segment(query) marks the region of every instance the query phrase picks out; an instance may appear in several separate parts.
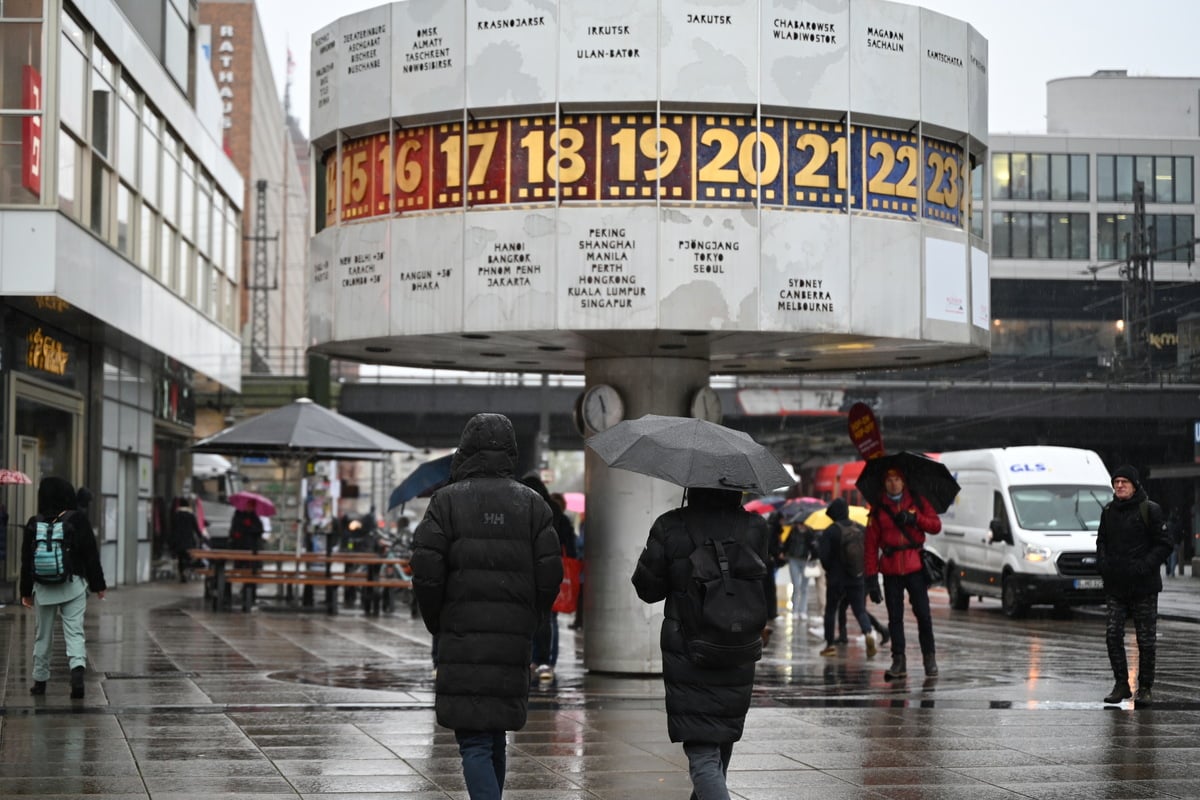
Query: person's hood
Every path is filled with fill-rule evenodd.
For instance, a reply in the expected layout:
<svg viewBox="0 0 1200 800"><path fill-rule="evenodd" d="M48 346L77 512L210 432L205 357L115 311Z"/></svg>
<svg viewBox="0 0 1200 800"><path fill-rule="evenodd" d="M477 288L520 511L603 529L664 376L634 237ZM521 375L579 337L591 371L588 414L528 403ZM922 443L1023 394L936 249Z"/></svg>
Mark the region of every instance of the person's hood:
<svg viewBox="0 0 1200 800"><path fill-rule="evenodd" d="M835 498L825 510L825 514L833 521L838 522L849 519L849 512L848 505L845 499L841 498Z"/></svg>
<svg viewBox="0 0 1200 800"><path fill-rule="evenodd" d="M71 483L65 479L53 476L47 476L41 480L38 490L37 505L37 513L45 517L53 517L64 511L77 509L77 499L75 490Z"/></svg>
<svg viewBox="0 0 1200 800"><path fill-rule="evenodd" d="M451 482L482 475L513 478L518 455L515 432L510 419L502 414L490 413L480 413L469 420L463 430L458 448L451 461Z"/></svg>
<svg viewBox="0 0 1200 800"><path fill-rule="evenodd" d="M687 506L695 508L722 509L720 508L730 509L740 507L742 495L742 491L714 488L688 487L687 492Z"/></svg>

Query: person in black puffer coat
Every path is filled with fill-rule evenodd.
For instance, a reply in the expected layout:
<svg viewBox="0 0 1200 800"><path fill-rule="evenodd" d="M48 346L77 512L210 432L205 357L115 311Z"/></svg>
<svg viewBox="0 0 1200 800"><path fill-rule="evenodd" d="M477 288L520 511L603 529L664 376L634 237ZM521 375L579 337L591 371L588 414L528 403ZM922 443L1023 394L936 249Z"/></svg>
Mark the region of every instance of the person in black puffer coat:
<svg viewBox="0 0 1200 800"><path fill-rule="evenodd" d="M686 602L687 585L691 577L690 555L696 547L690 532L698 542L710 537L730 536L744 543L767 564L770 532L764 518L740 508L741 492L718 489L688 488L686 507L665 512L654 523L631 580L640 599L648 603L666 600L660 638L670 741L681 742L689 761L689 771L697 796L705 798L729 798L725 780L734 742L740 740L750 703L755 673L754 660L723 669L700 668L689 659L680 623L679 603ZM763 589L771 617L777 609L773 570L767 569Z"/></svg>
<svg viewBox="0 0 1200 800"><path fill-rule="evenodd" d="M531 642L538 625L548 616L562 581L562 562L551 509L536 492L513 479L518 450L511 420L501 414L478 414L468 421L451 464L451 482L433 494L424 517L415 532L411 562L414 592L428 631L436 637L435 707L438 724L454 730L462 759L465 780L471 800L500 798L505 778L505 731L523 729L527 715Z"/></svg>
<svg viewBox="0 0 1200 800"><path fill-rule="evenodd" d="M1115 681L1113 691L1104 698L1106 704L1116 704L1131 696L1124 638L1126 616L1133 616L1139 656L1138 688L1135 703L1145 706L1152 702L1151 688L1155 679L1157 602L1162 587L1160 568L1171 551L1172 543L1161 507L1149 499L1140 482L1140 477L1135 467L1124 465L1115 470L1112 477L1114 498L1103 511L1097 536L1097 557L1106 595L1107 609L1106 645Z"/></svg>

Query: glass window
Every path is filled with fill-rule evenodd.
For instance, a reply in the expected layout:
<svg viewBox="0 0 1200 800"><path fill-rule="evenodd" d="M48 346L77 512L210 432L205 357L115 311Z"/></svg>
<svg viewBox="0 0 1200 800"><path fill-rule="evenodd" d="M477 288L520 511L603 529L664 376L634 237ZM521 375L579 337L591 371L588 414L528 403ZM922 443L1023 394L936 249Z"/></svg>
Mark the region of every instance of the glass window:
<svg viewBox="0 0 1200 800"><path fill-rule="evenodd" d="M82 211L79 194L79 184L82 172L82 146L65 130L60 130L58 160L58 180L59 208L68 215L78 219Z"/></svg>
<svg viewBox="0 0 1200 800"><path fill-rule="evenodd" d="M1174 229L1174 218L1170 215L1160 214L1158 215L1148 216L1148 223L1154 226L1153 231L1148 231L1149 243L1156 260L1173 261L1177 242Z"/></svg>
<svg viewBox="0 0 1200 800"><path fill-rule="evenodd" d="M195 240L195 198L196 190L195 183L192 173L194 169L193 163L189 157L185 156L183 162L180 179L180 217L179 222L182 236L191 241Z"/></svg>
<svg viewBox="0 0 1200 800"><path fill-rule="evenodd" d="M992 198L1005 199L1010 198L1011 183L1010 160L1009 153L992 153ZM324 222L326 215L318 214L319 222ZM321 209L322 203L318 202L316 208ZM319 187L324 188L324 183L319 182ZM317 197L318 201L322 201L323 197Z"/></svg>
<svg viewBox="0 0 1200 800"><path fill-rule="evenodd" d="M177 221L178 203L178 172L179 166L173 154L173 149L169 143L164 150L162 162L161 191L162 198L161 209L165 219L173 224Z"/></svg>
<svg viewBox="0 0 1200 800"><path fill-rule="evenodd" d="M1070 217L1071 237L1069 258L1076 260L1090 260L1090 234L1089 225L1090 215L1086 213L1072 213Z"/></svg>
<svg viewBox="0 0 1200 800"><path fill-rule="evenodd" d="M115 94L113 84L115 70L112 61L98 48L94 48L92 55L93 68L92 73L92 119L91 142L94 151L107 159L113 157L110 148L113 136Z"/></svg>
<svg viewBox="0 0 1200 800"><path fill-rule="evenodd" d="M133 241L133 232L134 194L124 182L120 182L117 187L116 212L116 245L119 251L132 258L131 248Z"/></svg>
<svg viewBox="0 0 1200 800"><path fill-rule="evenodd" d="M1029 156L1030 186L1031 198L1035 200L1047 200L1050 196L1050 163L1048 154L1033 154Z"/></svg>
<svg viewBox="0 0 1200 800"><path fill-rule="evenodd" d="M1134 160L1132 156L1116 156L1116 200L1125 202L1132 201L1133 197L1134 175Z"/></svg>
<svg viewBox="0 0 1200 800"><path fill-rule="evenodd" d="M159 277L161 273L156 269L158 249L157 244L158 222L157 215L151 207L143 203L140 210L137 263L145 270L152 275Z"/></svg>
<svg viewBox="0 0 1200 800"><path fill-rule="evenodd" d="M1030 218L1031 246L1031 257L1035 259L1046 259L1051 257L1050 249L1050 230L1049 213L1031 213Z"/></svg>
<svg viewBox="0 0 1200 800"><path fill-rule="evenodd" d="M109 227L110 198L112 190L112 173L98 155L93 155L91 162L90 225L92 231L101 238L108 239Z"/></svg>
<svg viewBox="0 0 1200 800"><path fill-rule="evenodd" d="M1135 166L1135 173L1134 180L1143 184L1146 202L1155 202L1154 161L1154 156L1137 156L1134 158Z"/></svg>
<svg viewBox="0 0 1200 800"><path fill-rule="evenodd" d="M164 26L165 30L164 45L165 67L178 86L186 92L188 84L188 76L189 32L187 23L183 17L173 9L168 9L164 15Z"/></svg>
<svg viewBox="0 0 1200 800"><path fill-rule="evenodd" d="M992 212L992 257L997 258L1011 258L1011 214L1007 212Z"/></svg>
<svg viewBox="0 0 1200 800"><path fill-rule="evenodd" d="M1191 264L1194 260L1195 246L1191 243L1195 237L1194 220L1194 215L1176 215L1175 220L1175 239L1178 247L1175 253L1175 260Z"/></svg>
<svg viewBox="0 0 1200 800"><path fill-rule="evenodd" d="M991 345L993 355L1035 356L1046 355L1049 349L1050 333L1049 320L1019 320L1001 320L992 327Z"/></svg>
<svg viewBox="0 0 1200 800"><path fill-rule="evenodd" d="M1012 213L1012 259L1030 259L1030 221L1028 213Z"/></svg>
<svg viewBox="0 0 1200 800"><path fill-rule="evenodd" d="M190 302L194 302L193 292L194 288L192 280L194 271L193 257L193 251L190 245L181 237L177 237L178 247L178 257L177 270L179 278L177 288L179 295Z"/></svg>
<svg viewBox="0 0 1200 800"><path fill-rule="evenodd" d="M1054 259L1068 259L1070 254L1071 232L1071 215L1063 213L1056 213L1049 215L1051 219L1051 248L1050 257Z"/></svg>
<svg viewBox="0 0 1200 800"><path fill-rule="evenodd" d="M0 81L0 109L23 109L27 106L24 97L24 66L31 65L37 70L41 69L42 50L41 46L42 30L41 22L24 23L8 22L0 25L0 73L5 79ZM6 4L0 1L0 18L5 15ZM41 5L38 1L36 13L29 16L41 17ZM42 89L46 90L46 78L42 75Z"/></svg>
<svg viewBox="0 0 1200 800"><path fill-rule="evenodd" d="M1174 202L1174 159L1169 156L1159 156L1155 158L1154 179L1154 195L1156 202L1165 203Z"/></svg>
<svg viewBox="0 0 1200 800"><path fill-rule="evenodd" d="M1089 186L1088 161L1089 156L1085 154L1071 154L1070 159L1070 194L1069 199L1073 201L1088 201L1090 197Z"/></svg>
<svg viewBox="0 0 1200 800"><path fill-rule="evenodd" d="M1064 154L1055 154L1050 156L1050 199L1056 201L1066 201L1070 199L1070 172L1068 166L1068 156Z"/></svg>
<svg viewBox="0 0 1200 800"><path fill-rule="evenodd" d="M77 134L82 136L85 132L85 112L87 73L87 64L83 53L75 45L71 36L64 30L60 51L59 106L61 121Z"/></svg>
<svg viewBox="0 0 1200 800"><path fill-rule="evenodd" d="M160 242L159 275L163 283L173 290L177 290L177 276L174 267L174 263L176 252L176 244L174 230L164 223L160 227Z"/></svg>
<svg viewBox="0 0 1200 800"><path fill-rule="evenodd" d="M1097 199L1102 202L1112 201L1116 198L1115 187L1115 156L1102 155L1097 157Z"/></svg>
<svg viewBox="0 0 1200 800"><path fill-rule="evenodd" d="M225 255L224 262L225 274L229 276L236 281L239 272L240 244L238 233L238 225L235 211L231 207L227 213L225 239Z"/></svg>
<svg viewBox="0 0 1200 800"><path fill-rule="evenodd" d="M1193 203L1193 158L1189 156L1175 157L1175 167L1174 171L1175 183L1175 201L1179 203Z"/></svg>
<svg viewBox="0 0 1200 800"><path fill-rule="evenodd" d="M1011 156L1011 199L1030 199L1030 171L1028 154L1014 153Z"/></svg>
<svg viewBox="0 0 1200 800"><path fill-rule="evenodd" d="M138 150L138 134L140 127L135 108L123 101L118 104L118 151L117 165L122 178L136 188L137 184Z"/></svg>
<svg viewBox="0 0 1200 800"><path fill-rule="evenodd" d="M24 126L27 120L41 121L42 117L14 116L0 116L0 204L17 204L28 205L37 204L40 200L40 195L24 186L24 175L34 170L34 163L27 163L23 149L24 135ZM36 165L44 177L44 161ZM41 153L44 157L45 147Z"/></svg>
<svg viewBox="0 0 1200 800"><path fill-rule="evenodd" d="M158 117L146 106L143 115L143 126L141 168L141 189L144 198L153 205L157 207L160 202L159 179L159 164L161 153L161 147L159 139L159 129L161 124Z"/></svg>
<svg viewBox="0 0 1200 800"><path fill-rule="evenodd" d="M6 0L0 4L0 18L39 18L43 16L42 0Z"/></svg>

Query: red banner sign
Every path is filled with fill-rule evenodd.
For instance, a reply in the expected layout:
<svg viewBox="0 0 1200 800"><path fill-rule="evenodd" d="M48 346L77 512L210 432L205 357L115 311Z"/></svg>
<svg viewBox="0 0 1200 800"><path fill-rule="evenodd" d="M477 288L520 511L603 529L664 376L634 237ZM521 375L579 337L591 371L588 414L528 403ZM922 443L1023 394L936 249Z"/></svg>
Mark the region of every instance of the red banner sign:
<svg viewBox="0 0 1200 800"><path fill-rule="evenodd" d="M881 432L878 422L871 408L863 402L853 404L849 412L848 419L848 426L850 438L864 460L871 460L885 454Z"/></svg>
<svg viewBox="0 0 1200 800"><path fill-rule="evenodd" d="M26 116L22 119L22 186L40 198L41 192L42 160L42 118L39 114ZM32 111L42 111L41 76L33 66L25 65L22 70L23 108Z"/></svg>

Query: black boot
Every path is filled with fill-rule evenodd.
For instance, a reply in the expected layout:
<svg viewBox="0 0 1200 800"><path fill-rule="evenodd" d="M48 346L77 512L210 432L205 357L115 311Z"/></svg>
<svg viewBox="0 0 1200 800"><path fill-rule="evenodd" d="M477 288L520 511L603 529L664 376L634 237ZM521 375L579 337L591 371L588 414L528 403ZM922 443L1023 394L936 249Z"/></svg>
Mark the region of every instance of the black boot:
<svg viewBox="0 0 1200 800"><path fill-rule="evenodd" d="M1132 693L1128 684L1128 679L1116 681L1111 693L1104 698L1104 704L1118 704L1132 696Z"/></svg>
<svg viewBox="0 0 1200 800"><path fill-rule="evenodd" d="M906 656L902 654L894 654L891 666L885 671L884 675L885 679L897 679L906 677L907 673L906 666Z"/></svg>
<svg viewBox="0 0 1200 800"><path fill-rule="evenodd" d="M935 653L931 652L923 653L924 670L926 677L934 677L938 676L939 672L936 660Z"/></svg>
<svg viewBox="0 0 1200 800"><path fill-rule="evenodd" d="M81 699L85 696L84 681L85 667L79 666L71 669L70 682L71 689L70 696L73 699Z"/></svg>
<svg viewBox="0 0 1200 800"><path fill-rule="evenodd" d="M30 689L30 695L45 695L47 682L45 681L36 681L36 679Z"/></svg>

